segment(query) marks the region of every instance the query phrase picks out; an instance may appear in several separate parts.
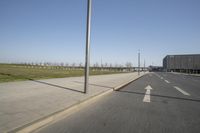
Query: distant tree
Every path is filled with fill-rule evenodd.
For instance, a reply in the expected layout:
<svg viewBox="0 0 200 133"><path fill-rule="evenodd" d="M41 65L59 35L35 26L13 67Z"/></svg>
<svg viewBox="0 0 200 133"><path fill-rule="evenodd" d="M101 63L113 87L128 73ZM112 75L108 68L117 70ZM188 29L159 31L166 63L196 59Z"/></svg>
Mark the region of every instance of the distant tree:
<svg viewBox="0 0 200 133"><path fill-rule="evenodd" d="M130 62L126 62L125 66L128 68L131 68L132 67L132 63Z"/></svg>
<svg viewBox="0 0 200 133"><path fill-rule="evenodd" d="M95 64L96 67L99 67L99 65L97 61Z"/></svg>
<svg viewBox="0 0 200 133"><path fill-rule="evenodd" d="M108 63L106 62L104 66L107 67L108 67Z"/></svg>
<svg viewBox="0 0 200 133"><path fill-rule="evenodd" d="M64 64L63 61L62 63L61 61L60 66L62 66L63 68Z"/></svg>
<svg viewBox="0 0 200 133"><path fill-rule="evenodd" d="M120 66L119 65L118 63L115 63L115 66L116 68Z"/></svg>
<svg viewBox="0 0 200 133"><path fill-rule="evenodd" d="M76 63L74 61L71 65L73 69L75 69Z"/></svg>
<svg viewBox="0 0 200 133"><path fill-rule="evenodd" d="M66 62L65 65L67 68L69 65L69 63Z"/></svg>
<svg viewBox="0 0 200 133"><path fill-rule="evenodd" d="M82 67L82 62L80 62L79 65L79 67Z"/></svg>
<svg viewBox="0 0 200 133"><path fill-rule="evenodd" d="M124 65L127 67L127 71L131 71L132 63L130 62L128 62Z"/></svg>

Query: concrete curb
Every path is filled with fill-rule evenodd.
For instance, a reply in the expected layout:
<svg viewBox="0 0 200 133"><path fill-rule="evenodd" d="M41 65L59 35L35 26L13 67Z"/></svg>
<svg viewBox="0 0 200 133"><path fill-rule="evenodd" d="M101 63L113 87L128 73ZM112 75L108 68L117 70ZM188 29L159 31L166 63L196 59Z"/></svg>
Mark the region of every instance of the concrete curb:
<svg viewBox="0 0 200 133"><path fill-rule="evenodd" d="M122 84L118 86L113 88L114 91L120 90L122 88L126 86L132 82L136 80L137 80L143 76L147 74L148 73L143 73L145 74L141 75L138 77L134 79L129 80L129 81Z"/></svg>
<svg viewBox="0 0 200 133"><path fill-rule="evenodd" d="M53 122L54 121L55 121L61 118L66 117L75 112L79 110L78 109L88 104L93 102L99 98L103 96L112 92L114 91L111 89L104 91L88 98L87 98L84 100L74 104L66 108L53 113L37 120L24 125L24 126L19 127L12 130L7 133L29 133L35 131L35 130L40 128Z"/></svg>
<svg viewBox="0 0 200 133"><path fill-rule="evenodd" d="M55 121L60 119L64 117L66 117L73 113L74 113L80 109L80 108L85 106L104 96L114 91L116 91L124 87L134 81L138 79L147 74L147 73L144 74L134 79L129 80L129 81L122 84L113 88L99 93L84 100L74 104L66 108L59 111L53 113L49 115L32 122L31 122L20 127L14 129L8 132L9 133L29 133L35 131L35 130L43 127L46 126L51 123L55 122Z"/></svg>

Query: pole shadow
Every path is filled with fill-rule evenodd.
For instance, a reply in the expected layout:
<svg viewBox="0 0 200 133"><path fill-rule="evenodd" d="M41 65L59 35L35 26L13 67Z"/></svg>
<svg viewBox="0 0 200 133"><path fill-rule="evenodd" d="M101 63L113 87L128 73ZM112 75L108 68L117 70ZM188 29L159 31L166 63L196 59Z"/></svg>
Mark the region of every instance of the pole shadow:
<svg viewBox="0 0 200 133"><path fill-rule="evenodd" d="M46 82L33 79L22 76L19 77L23 77L21 78L34 82L47 85L59 88L68 90L81 93L84 93L84 91L80 91L75 89L65 87L50 83L48 83ZM13 74L0 73L2 75L10 76L11 77L15 77L13 78L18 77L20 76L11 75Z"/></svg>
<svg viewBox="0 0 200 133"><path fill-rule="evenodd" d="M102 85L94 84L90 84L88 85L100 87L113 89L113 87L106 86ZM83 84L84 82L77 81L73 81L76 83Z"/></svg>

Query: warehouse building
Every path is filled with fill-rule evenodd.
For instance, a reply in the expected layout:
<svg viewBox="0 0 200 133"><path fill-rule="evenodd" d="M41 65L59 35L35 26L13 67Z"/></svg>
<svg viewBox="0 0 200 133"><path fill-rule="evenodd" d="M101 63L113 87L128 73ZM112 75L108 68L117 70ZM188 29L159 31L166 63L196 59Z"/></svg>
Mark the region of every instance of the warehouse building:
<svg viewBox="0 0 200 133"><path fill-rule="evenodd" d="M163 60L163 67L165 71L172 72L172 71L175 72L193 73L200 73L200 54L189 54L187 55L167 55Z"/></svg>

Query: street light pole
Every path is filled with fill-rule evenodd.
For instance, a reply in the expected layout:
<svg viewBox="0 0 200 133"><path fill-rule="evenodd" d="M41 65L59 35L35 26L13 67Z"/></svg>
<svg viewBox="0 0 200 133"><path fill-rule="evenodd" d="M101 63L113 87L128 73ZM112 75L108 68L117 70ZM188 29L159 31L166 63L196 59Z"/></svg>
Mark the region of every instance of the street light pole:
<svg viewBox="0 0 200 133"><path fill-rule="evenodd" d="M85 79L84 86L84 93L87 93L88 87L89 77L89 73L90 57L90 37L91 21L91 12L92 0L88 0L87 5L87 20L86 35L86 51L85 55L86 53L85 58L85 77L84 81Z"/></svg>
<svg viewBox="0 0 200 133"><path fill-rule="evenodd" d="M140 74L140 49L138 52L138 77Z"/></svg>

